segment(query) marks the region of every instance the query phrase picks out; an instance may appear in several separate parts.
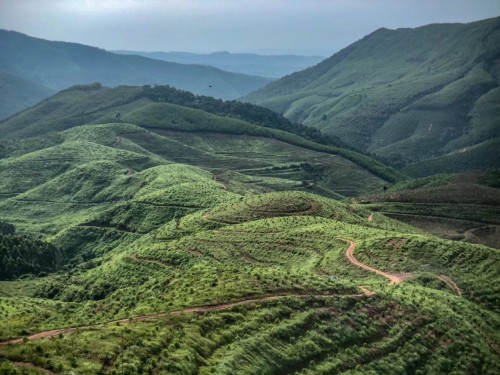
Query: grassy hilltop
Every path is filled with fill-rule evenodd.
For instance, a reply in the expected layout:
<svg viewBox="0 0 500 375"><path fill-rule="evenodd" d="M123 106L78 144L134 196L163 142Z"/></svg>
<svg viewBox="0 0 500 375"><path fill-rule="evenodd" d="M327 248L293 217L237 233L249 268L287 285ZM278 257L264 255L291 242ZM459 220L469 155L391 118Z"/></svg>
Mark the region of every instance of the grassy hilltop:
<svg viewBox="0 0 500 375"><path fill-rule="evenodd" d="M315 66L273 82L242 99L273 109L288 118L337 136L350 145L375 154L391 165L413 176L424 176L437 173L452 173L500 167L496 153L499 145L500 93L499 75L500 43L500 17L467 24L435 24L412 29L380 29L368 35Z"/></svg>
<svg viewBox="0 0 500 375"><path fill-rule="evenodd" d="M427 183L411 180L372 158L346 148L333 136L319 143L321 135L259 107L195 96L166 87L121 87L109 89L96 85L68 89L1 123L0 206L0 372L18 374L71 373L80 374L330 374L334 373L439 374L458 373L497 374L500 370L499 252L492 247L440 238L386 216L351 198L363 195L372 199L387 185L394 184L385 194L402 190L415 195ZM496 176L482 176L481 184L497 198Z"/></svg>

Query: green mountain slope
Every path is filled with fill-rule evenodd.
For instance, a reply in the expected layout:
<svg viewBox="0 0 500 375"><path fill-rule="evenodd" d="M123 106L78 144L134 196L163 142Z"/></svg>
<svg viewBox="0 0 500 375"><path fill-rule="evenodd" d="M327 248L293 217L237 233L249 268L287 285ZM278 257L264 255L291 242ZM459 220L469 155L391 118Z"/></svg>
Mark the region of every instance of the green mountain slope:
<svg viewBox="0 0 500 375"><path fill-rule="evenodd" d="M150 163L149 159L158 161L187 163L204 167L220 173L222 179L228 171L238 172L228 180L240 179L254 185L246 176L254 176L256 182L261 181L263 186L282 183L286 186L294 179L297 188L319 189L332 196L349 196L379 188L388 182L404 179L403 175L375 160L359 153L336 146L320 144L304 138L314 139L321 138L319 132L309 132L303 127L292 124L269 111L258 107L230 102L225 103L205 97L198 97L203 104L193 105L191 95L185 100L171 100L196 108L191 108L165 102L170 98L165 96L158 103L151 100L151 88L129 87L124 86L113 89L103 88L99 85L79 86L61 92L49 99L1 123L0 127L7 138L1 144L5 156L17 156L6 160L4 165L14 165L25 158L45 161L48 157L38 157L35 151L42 148L41 152L65 152L60 145L77 144L84 141L96 142L100 145L127 150L143 156L129 163L128 167L135 169L141 163ZM294 134L283 130L289 123ZM66 162L67 157L59 157L56 163ZM16 173L24 170L17 166ZM165 88L171 95L173 89ZM89 155L100 155L90 151ZM196 107L214 112L209 113ZM59 170L55 166L51 171Z"/></svg>
<svg viewBox="0 0 500 375"><path fill-rule="evenodd" d="M383 190L389 179L403 180L403 176L368 157L346 149L318 143L280 129L284 122L255 107L237 105L234 111L200 97L201 104L150 100L150 88L126 87L108 89L95 85L68 89L1 123L3 156L0 163L0 266L11 273L0 278L0 373L73 373L270 374L274 373L325 374L344 372L398 374L405 373L496 373L500 372L499 250L485 246L442 239L388 217L358 203L331 199ZM426 181L401 181L392 188L396 191L426 186ZM496 175L486 175L481 183L496 186ZM195 106L211 107L211 113L200 109ZM264 117L263 123L246 121Z"/></svg>
<svg viewBox="0 0 500 375"><path fill-rule="evenodd" d="M500 113L498 105L500 53L500 17L467 24L440 24L424 26L414 29L378 30L344 49L316 66L280 79L245 97L247 101L263 105L285 115L288 118L337 136L350 145L374 153L394 166L416 176L499 167L493 151L499 142L498 118Z"/></svg>
<svg viewBox="0 0 500 375"><path fill-rule="evenodd" d="M54 93L56 91L14 75L3 72L0 72L0 86L3 90L0 90L0 119L3 119L30 106L35 104Z"/></svg>
<svg viewBox="0 0 500 375"><path fill-rule="evenodd" d="M99 81L106 85L111 86L123 85L166 84L198 93L227 99L239 97L259 88L268 83L270 79L254 76L226 72L216 68L198 65L186 65L151 59L139 56L118 55L93 47L72 43L57 42L34 38L17 32L0 30L0 70L13 74L56 90L60 90L76 84L81 84Z"/></svg>
<svg viewBox="0 0 500 375"><path fill-rule="evenodd" d="M231 53L224 51L207 54L199 54L184 52L149 52L127 51L111 51L118 54L137 55L167 61L185 64L195 64L212 66L226 71L264 77L279 78L288 74L305 69L318 63L324 59L324 57L318 56L285 55L262 55L247 53Z"/></svg>

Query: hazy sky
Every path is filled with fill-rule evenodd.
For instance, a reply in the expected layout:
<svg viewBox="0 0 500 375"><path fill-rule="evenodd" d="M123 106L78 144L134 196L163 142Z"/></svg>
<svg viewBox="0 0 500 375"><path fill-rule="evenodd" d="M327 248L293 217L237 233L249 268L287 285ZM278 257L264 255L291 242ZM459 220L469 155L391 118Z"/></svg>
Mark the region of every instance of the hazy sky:
<svg viewBox="0 0 500 375"><path fill-rule="evenodd" d="M146 51L175 51L208 52L226 50L232 52L287 53L330 55L378 28L414 27L430 23L443 22L468 22L500 15L500 0L169 0L0 0L0 28L18 31L41 38L82 43L108 49L122 49Z"/></svg>

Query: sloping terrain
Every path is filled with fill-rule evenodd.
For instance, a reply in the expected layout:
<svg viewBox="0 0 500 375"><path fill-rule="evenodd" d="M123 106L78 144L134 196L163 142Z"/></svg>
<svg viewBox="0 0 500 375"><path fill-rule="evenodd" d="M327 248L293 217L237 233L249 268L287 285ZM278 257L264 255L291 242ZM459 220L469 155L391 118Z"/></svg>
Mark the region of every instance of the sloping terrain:
<svg viewBox="0 0 500 375"><path fill-rule="evenodd" d="M188 65L151 59L140 56L119 55L97 48L80 44L50 41L36 38L12 31L0 30L0 70L55 90L61 90L77 84L86 84L98 81L109 86L125 85L166 84L198 93L226 99L239 97L259 88L270 81L268 78L232 73L211 67L199 65ZM32 104L27 102L23 109Z"/></svg>
<svg viewBox="0 0 500 375"><path fill-rule="evenodd" d="M358 198L367 208L381 212L389 216L444 238L475 243L479 243L500 249L500 177L498 172L437 175L400 183L390 187L387 191Z"/></svg>
<svg viewBox="0 0 500 375"><path fill-rule="evenodd" d="M435 24L412 29L380 29L367 36L313 67L280 79L245 97L244 100L262 105L284 114L287 118L338 136L348 144L375 154L390 164L414 176L423 176L437 173L470 171L500 166L496 152L499 142L499 115L500 17L467 24Z"/></svg>
<svg viewBox="0 0 500 375"><path fill-rule="evenodd" d="M149 88L127 87L108 89L96 85L69 89L0 124L4 157L0 161L0 270L10 270L0 280L0 372L42 374L150 373L207 374L456 373L496 374L500 371L499 250L480 245L442 239L387 217L359 203L329 199L380 191L391 181L401 181L392 189L424 182L404 181L404 176L364 155L332 145L314 143L298 124L294 134L280 129L284 122L253 106L237 106L232 111L200 97L209 111L201 109L191 102L152 101ZM485 176L482 183L496 185L496 176Z"/></svg>
<svg viewBox="0 0 500 375"><path fill-rule="evenodd" d="M220 179L236 189L263 191L270 190L307 189L336 197L351 196L382 188L385 184L405 178L398 172L367 156L335 146L320 144L282 130L286 125L274 114L260 121L259 107L251 106L225 112L223 117L216 114L163 101L155 102L151 100L148 88L126 87L107 89L96 84L66 90L0 124L5 140L0 144L6 157L0 164L5 175L16 179L12 182L7 176L1 183L3 196L17 194L58 175L77 163L101 160L105 154L113 161L122 160L122 166L140 171L146 167L174 162L191 164L211 170ZM18 180L25 182L20 192L13 186ZM301 134L303 127L296 125L291 129ZM36 165L47 167L31 169Z"/></svg>
<svg viewBox="0 0 500 375"><path fill-rule="evenodd" d="M284 55L262 55L247 53L231 53L224 51L207 54L199 54L184 52L149 52L127 51L110 51L115 53L133 55L138 55L155 59L185 64L195 64L212 66L226 71L264 77L279 78L288 74L302 70L317 64L325 58L318 56Z"/></svg>
<svg viewBox="0 0 500 375"><path fill-rule="evenodd" d="M0 91L0 119L3 119L30 106L35 104L54 93L56 91L49 88L14 75L3 72L0 72L0 87L2 88Z"/></svg>
<svg viewBox="0 0 500 375"><path fill-rule="evenodd" d="M262 373L300 371L304 373L345 372L356 367L360 371L399 373L407 368L430 373L464 372L494 373L498 368L498 251L477 245L459 245L427 236L381 215L371 215L365 209L305 193L273 193L239 198L234 194L223 198L227 202L221 205L210 199L207 208L170 219L163 215L156 225L149 215L158 202L150 197L162 197L161 205L174 206L167 192L174 186L182 186L185 177L191 178L181 169L175 178L181 183L143 196L148 210L134 212L134 219L142 224L132 227L126 216L107 215L107 211L68 227L49 240L74 260L59 272L38 279L0 282L8 297L0 299L3 318L1 327L3 368L13 369L30 362L37 371L47 370L59 373L71 370L75 373L121 371L131 374L144 371L190 373ZM74 249L74 243L87 244L89 249L79 249L80 261L67 250ZM214 183L222 198L228 192L199 170L201 179ZM185 196L182 206L197 206L196 195ZM386 275L398 275L398 284L387 285ZM458 351L461 361L451 360Z"/></svg>

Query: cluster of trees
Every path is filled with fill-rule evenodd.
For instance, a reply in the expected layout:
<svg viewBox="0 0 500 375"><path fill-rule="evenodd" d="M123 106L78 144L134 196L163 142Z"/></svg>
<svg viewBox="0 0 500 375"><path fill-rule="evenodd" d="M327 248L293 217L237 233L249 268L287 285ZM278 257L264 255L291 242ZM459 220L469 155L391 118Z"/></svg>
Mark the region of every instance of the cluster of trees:
<svg viewBox="0 0 500 375"><path fill-rule="evenodd" d="M48 272L55 271L58 266L62 264L64 258L62 252L53 245L41 240L31 239L23 236L12 234L0 234L0 279L5 280L11 280L25 274L39 274L43 272Z"/></svg>
<svg viewBox="0 0 500 375"><path fill-rule="evenodd" d="M9 223L2 221L0 221L0 235L5 235L14 234L15 232L15 226Z"/></svg>
<svg viewBox="0 0 500 375"><path fill-rule="evenodd" d="M329 135L322 134L319 130L296 123L293 123L281 115L269 109L254 104L240 102L235 100L225 101L208 96L195 95L190 92L176 89L167 85L159 85L151 86L147 85L143 86L144 96L153 101L158 102L164 102L183 106L201 110L218 115L231 117L243 120L265 127L287 131L301 136L306 139L322 144L346 148L351 148L337 137Z"/></svg>

